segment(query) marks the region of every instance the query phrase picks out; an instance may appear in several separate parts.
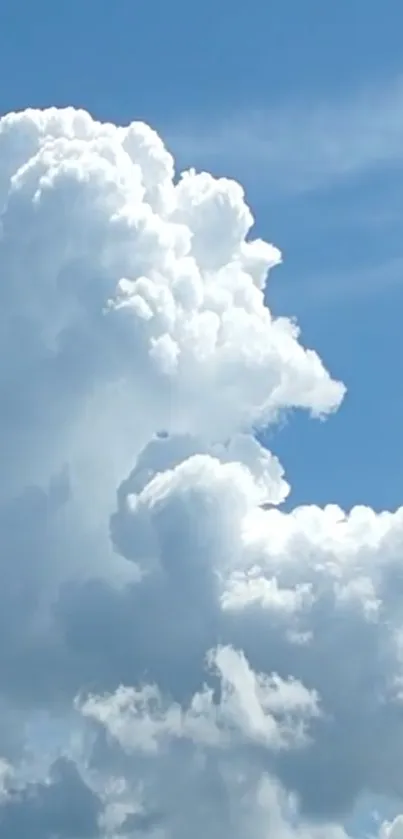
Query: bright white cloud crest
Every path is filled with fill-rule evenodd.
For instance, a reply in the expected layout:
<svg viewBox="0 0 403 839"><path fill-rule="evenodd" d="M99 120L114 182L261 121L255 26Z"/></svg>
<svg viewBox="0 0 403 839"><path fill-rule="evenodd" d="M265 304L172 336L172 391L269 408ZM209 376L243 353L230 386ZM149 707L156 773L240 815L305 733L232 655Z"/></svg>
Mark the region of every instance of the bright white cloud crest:
<svg viewBox="0 0 403 839"><path fill-rule="evenodd" d="M0 837L147 835L169 839L190 837L344 837L343 819L364 793L401 797L403 625L400 606L403 511L380 514L361 507L346 515L337 507L278 510L290 491L279 461L254 438L254 433L295 407L323 417L339 407L345 386L331 378L316 353L303 347L294 321L272 317L263 297L268 271L282 259L276 247L250 237L253 219L239 184L192 171L176 177L172 158L155 132L140 122L125 128L96 122L83 111L50 109L9 115L0 120L1 292L0 339L3 362L0 369L2 474L0 479L1 605L1 744L5 770L1 772ZM398 835L400 819L383 825L381 835Z"/></svg>

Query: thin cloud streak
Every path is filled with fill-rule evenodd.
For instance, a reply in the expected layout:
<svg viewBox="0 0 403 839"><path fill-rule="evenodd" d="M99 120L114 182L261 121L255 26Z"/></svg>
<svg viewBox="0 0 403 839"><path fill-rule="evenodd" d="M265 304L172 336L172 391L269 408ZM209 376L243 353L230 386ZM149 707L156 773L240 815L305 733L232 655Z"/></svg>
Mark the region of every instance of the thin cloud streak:
<svg viewBox="0 0 403 839"><path fill-rule="evenodd" d="M343 306L347 303L352 304L373 300L385 293L401 292L403 288L403 257L399 256L373 266L361 265L353 270L319 276L315 275L310 278L300 279L297 284L293 282L276 285L275 296L275 308L288 306L298 298L298 310ZM268 301L272 302L273 295L270 285L267 290Z"/></svg>
<svg viewBox="0 0 403 839"><path fill-rule="evenodd" d="M403 160L403 78L399 78L387 86L358 92L331 102L289 103L281 107L242 110L238 113L215 117L204 117L203 123L188 121L164 132L180 163L214 167L224 174L229 174L252 181L256 179L272 192L296 193L322 189L390 165L397 165Z"/></svg>

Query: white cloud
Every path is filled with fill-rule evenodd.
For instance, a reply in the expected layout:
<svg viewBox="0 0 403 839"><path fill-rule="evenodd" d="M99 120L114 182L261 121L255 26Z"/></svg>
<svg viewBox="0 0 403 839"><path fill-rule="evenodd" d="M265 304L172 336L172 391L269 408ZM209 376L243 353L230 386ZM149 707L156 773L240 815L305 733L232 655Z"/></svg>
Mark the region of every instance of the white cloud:
<svg viewBox="0 0 403 839"><path fill-rule="evenodd" d="M274 320L263 304L261 288L267 270L279 261L279 251L259 241L243 241L253 221L239 186L227 180L215 181L207 174L187 173L175 188L172 179L173 161L156 134L139 122L125 129L97 124L88 115L68 109L7 115L1 120L0 137L2 148L2 221L1 259L6 282L2 286L1 349L11 362L2 369L0 387L10 421L2 437L6 452L13 446L13 427L26 416L25 451L19 444L11 470L16 481L18 459L22 480L35 479L53 468L52 455L81 435L84 420L93 431L93 415L102 412L102 422L115 424L115 414L136 411L136 428L127 422L126 439L115 440L111 457L133 457L140 445L159 429L205 434L218 438L272 419L277 411L299 406L320 414L336 408L343 396L343 387L330 379L315 352L302 350L295 325L285 319ZM81 444L87 457L88 438Z"/></svg>
<svg viewBox="0 0 403 839"><path fill-rule="evenodd" d="M380 839L400 839L403 835L403 815L399 815L391 822L384 822L381 827L380 834Z"/></svg>
<svg viewBox="0 0 403 839"><path fill-rule="evenodd" d="M216 670L220 681L220 700L215 702L213 690L206 686L192 697L189 707L184 709L177 703L165 703L156 684L137 689L121 687L111 696L90 696L81 705L81 713L104 725L109 733L129 752L139 750L157 752L160 743L170 739L187 739L206 746L234 747L239 739L259 743L271 749L291 748L303 745L305 738L305 726L309 718L319 715L318 700L314 692L309 692L297 681L284 681L275 674L270 677L252 672L243 654L228 647L222 647L208 652L209 665Z"/></svg>
<svg viewBox="0 0 403 839"><path fill-rule="evenodd" d="M264 304L265 274L281 260L276 247L249 238L253 219L239 184L191 171L176 179L173 159L156 134L140 122L125 128L97 123L82 111L50 109L6 116L0 123L1 285L0 549L2 580L0 595L0 650L1 754L12 769L12 791L3 769L0 827L23 836L30 825L35 836L148 835L165 839L196 837L345 837L342 820L363 793L403 797L400 770L403 753L401 730L402 640L401 594L402 510L379 514L360 506L348 514L334 506L280 510L290 489L277 458L258 444L253 432L295 407L323 417L339 407L346 389L330 376L316 353L303 347L294 321L274 318Z"/></svg>

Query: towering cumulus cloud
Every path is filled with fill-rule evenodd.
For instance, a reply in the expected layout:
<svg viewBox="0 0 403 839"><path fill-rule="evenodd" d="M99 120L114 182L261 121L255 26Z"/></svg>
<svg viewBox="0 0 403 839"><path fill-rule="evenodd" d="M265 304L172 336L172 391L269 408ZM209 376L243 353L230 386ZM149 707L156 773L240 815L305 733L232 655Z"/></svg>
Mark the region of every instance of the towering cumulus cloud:
<svg viewBox="0 0 403 839"><path fill-rule="evenodd" d="M281 260L278 249L252 236L253 219L239 184L192 171L177 176L173 159L154 130L137 121L126 127L97 123L84 111L51 109L6 115L0 122L0 397L0 574L0 839L116 837L259 839L346 839L348 818L361 801L403 798L403 642L402 587L403 511L379 514L362 506L347 514L335 506L280 509L290 490L279 460L257 442L256 432L297 408L322 418L340 406L345 386L332 379L314 351L303 347L295 321L273 317L263 300L268 271ZM402 834L400 816L373 826L373 833L395 839Z"/></svg>

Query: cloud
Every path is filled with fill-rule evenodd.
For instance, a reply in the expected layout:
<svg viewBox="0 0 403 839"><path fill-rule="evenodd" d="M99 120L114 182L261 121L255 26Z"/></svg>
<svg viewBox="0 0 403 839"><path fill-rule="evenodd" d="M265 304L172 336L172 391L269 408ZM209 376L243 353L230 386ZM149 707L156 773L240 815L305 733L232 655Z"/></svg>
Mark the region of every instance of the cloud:
<svg viewBox="0 0 403 839"><path fill-rule="evenodd" d="M281 299L281 306L287 305L293 296L293 292L298 294L298 303L300 312L304 311L305 307L312 311L326 307L343 307L347 301L352 305L361 305L387 294L399 293L403 285L403 259L401 256L381 261L377 264L369 263L357 266L355 270L330 273L324 278L322 274L306 278L303 283L303 295L291 286L282 286L281 291L277 290L277 297Z"/></svg>
<svg viewBox="0 0 403 839"><path fill-rule="evenodd" d="M41 782L29 782L20 787L6 786L0 802L0 836L5 839L11 836L18 836L22 839L29 839L59 836L68 839L85 839L98 836L98 820L101 810L101 803L95 794L85 783L79 774L76 765L60 758L51 768L50 776Z"/></svg>
<svg viewBox="0 0 403 839"><path fill-rule="evenodd" d="M289 513L257 507L253 484L243 476L244 467L238 464L239 474L205 455L185 460L181 466L153 478L135 497L129 493L114 522L115 541L132 561L141 562L147 570L142 585L145 611L157 603L161 636L157 650L151 641L145 660L149 672L168 690L191 690L196 652L208 648L216 635L243 650L251 667L259 671L278 672L282 679L292 673L306 688L316 690L324 714L312 722L312 743L297 756L284 755L275 760L276 772L298 791L308 812L346 812L367 788L379 794L401 794L396 770L402 745L395 729L401 714L400 554L403 541L403 512L377 514L366 508L356 508L348 515L334 505L323 510L307 506ZM177 643L188 663L178 672ZM369 755L379 754L375 763ZM182 544L178 552L178 533Z"/></svg>
<svg viewBox="0 0 403 839"><path fill-rule="evenodd" d="M142 122L123 127L98 123L82 111L49 109L8 115L0 121L1 288L0 445L1 644L0 648L1 768L0 832L52 836L149 836L170 839L192 836L347 839L343 822L365 794L401 799L402 640L401 597L402 510L378 514L361 506L348 513L332 505L281 510L290 488L279 460L256 441L255 432L297 408L324 419L340 406L345 392L313 350L305 348L294 320L274 317L264 302L266 275L282 258L276 247L252 238L253 217L238 183L191 170L180 176L159 136Z"/></svg>
<svg viewBox="0 0 403 839"><path fill-rule="evenodd" d="M369 90L365 88L330 101L305 101L273 106L267 109L257 108L221 115L209 114L209 122L205 119L202 125L187 122L168 131L169 141L181 160L235 172L250 182L263 180L272 193L302 193L328 187L335 183L358 177L387 165L398 165L402 157L403 130L400 117L403 101L402 79L398 78L392 82Z"/></svg>
<svg viewBox="0 0 403 839"><path fill-rule="evenodd" d="M159 743L167 739L187 739L208 746L233 745L237 734L247 740L259 742L272 750L296 746L304 742L304 720L319 713L317 698L314 692L309 692L297 681L286 682L275 675L269 678L262 674L253 674L243 654L227 646L208 652L208 662L217 672L220 683L220 701L215 703L213 690L207 687L193 696L189 707L184 711L177 703L165 705L157 686L147 686L140 690L121 688L112 696L87 698L81 706L82 713L104 725L109 733L128 751L143 750L147 752L158 752Z"/></svg>
<svg viewBox="0 0 403 839"><path fill-rule="evenodd" d="M403 829L403 816L399 815L391 822L386 822L382 825L381 829L380 834L381 839L398 839L402 835Z"/></svg>

